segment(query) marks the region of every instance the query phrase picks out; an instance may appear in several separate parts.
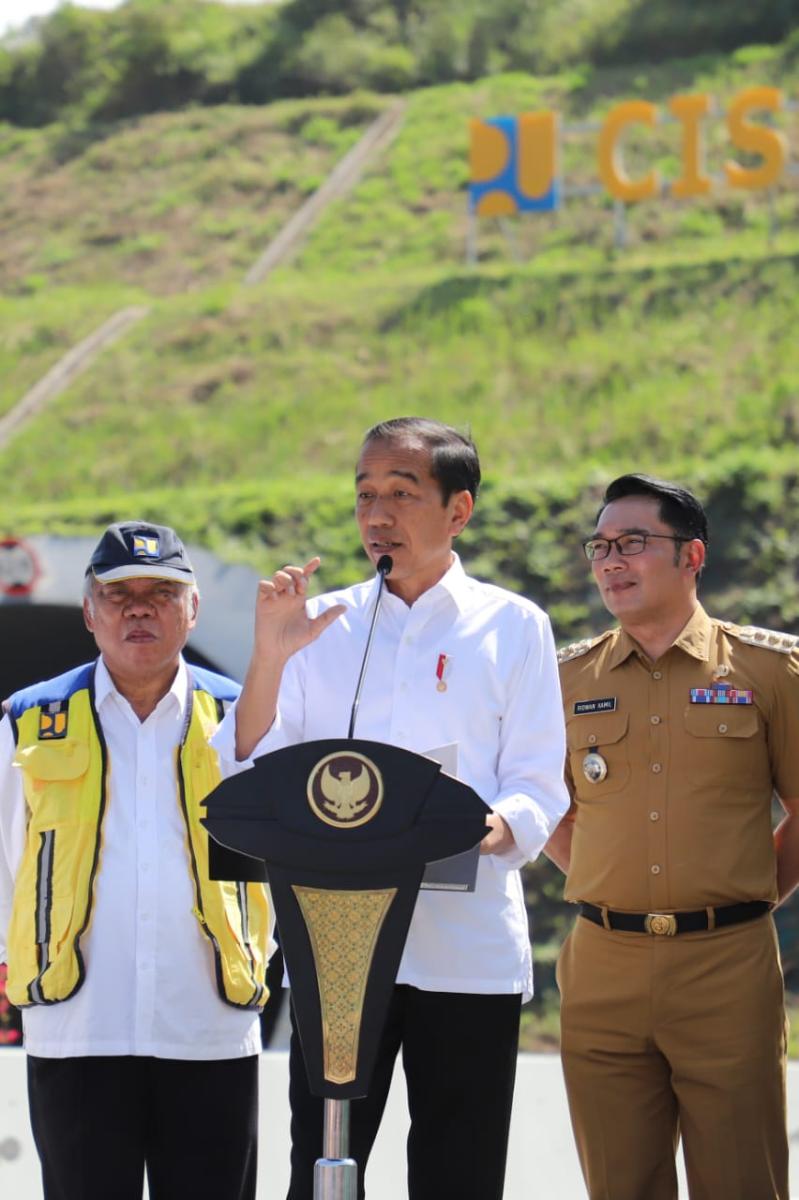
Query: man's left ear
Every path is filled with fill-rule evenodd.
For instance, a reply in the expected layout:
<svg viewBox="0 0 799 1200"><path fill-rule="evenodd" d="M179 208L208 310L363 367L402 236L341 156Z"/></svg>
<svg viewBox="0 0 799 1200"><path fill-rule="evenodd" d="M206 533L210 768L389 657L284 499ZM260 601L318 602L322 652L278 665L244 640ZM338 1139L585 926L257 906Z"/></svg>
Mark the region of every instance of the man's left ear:
<svg viewBox="0 0 799 1200"><path fill-rule="evenodd" d="M456 494L453 500L453 504L451 520L453 537L458 536L468 524L474 509L474 499L467 489Z"/></svg>
<svg viewBox="0 0 799 1200"><path fill-rule="evenodd" d="M694 539L686 545L686 566L690 567L696 575L704 566L706 555L706 548L703 542L699 539Z"/></svg>

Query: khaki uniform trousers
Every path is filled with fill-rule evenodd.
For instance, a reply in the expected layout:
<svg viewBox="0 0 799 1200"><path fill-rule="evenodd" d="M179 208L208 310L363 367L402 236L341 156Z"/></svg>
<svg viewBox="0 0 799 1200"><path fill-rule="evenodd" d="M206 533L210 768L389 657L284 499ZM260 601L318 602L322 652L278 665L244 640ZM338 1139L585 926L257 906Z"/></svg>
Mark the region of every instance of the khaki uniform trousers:
<svg viewBox="0 0 799 1200"><path fill-rule="evenodd" d="M661 937L607 930L580 917L563 946L557 968L562 998L562 1059L574 1133L590 1200L674 1200L678 1193L674 1157L678 1138L682 1137L691 1200L789 1200L785 1098L785 1026L782 979L773 920L769 914L752 922L712 931Z"/></svg>

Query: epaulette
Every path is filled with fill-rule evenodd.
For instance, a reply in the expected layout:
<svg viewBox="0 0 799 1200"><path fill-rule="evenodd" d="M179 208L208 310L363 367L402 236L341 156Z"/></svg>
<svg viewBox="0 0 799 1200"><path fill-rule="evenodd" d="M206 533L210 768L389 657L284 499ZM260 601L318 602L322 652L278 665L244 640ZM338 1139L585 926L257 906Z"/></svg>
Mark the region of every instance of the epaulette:
<svg viewBox="0 0 799 1200"><path fill-rule="evenodd" d="M580 641L572 643L558 650L557 655L557 659L560 666L587 653L596 646L613 634L614 630L608 630L595 637L584 639Z"/></svg>
<svg viewBox="0 0 799 1200"><path fill-rule="evenodd" d="M748 644L787 654L791 653L799 644L799 637L795 635L752 626L739 626L729 623L723 623L722 628L729 634Z"/></svg>

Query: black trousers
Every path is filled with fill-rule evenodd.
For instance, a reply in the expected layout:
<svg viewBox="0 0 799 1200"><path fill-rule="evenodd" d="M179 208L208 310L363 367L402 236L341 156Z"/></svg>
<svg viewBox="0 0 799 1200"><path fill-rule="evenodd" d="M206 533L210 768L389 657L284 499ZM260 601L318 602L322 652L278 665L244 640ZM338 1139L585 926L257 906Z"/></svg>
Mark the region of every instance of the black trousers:
<svg viewBox="0 0 799 1200"><path fill-rule="evenodd" d="M398 984L394 992L368 1098L351 1101L350 1122L350 1154L358 1163L358 1197L363 1200L366 1164L383 1114L397 1054L401 1046L411 1124L408 1140L408 1200L502 1200L508 1137L516 1068L521 1000L520 995L482 995L428 992ZM310 1094L298 1036L293 1027L290 1053L291 1179L287 1200L313 1200L313 1162L322 1155L323 1101Z"/></svg>
<svg viewBox="0 0 799 1200"><path fill-rule="evenodd" d="M151 1200L256 1200L258 1056L216 1061L182 1061L130 1056L51 1058L28 1057L28 1086L32 1130L42 1166L45 1200L141 1200L145 1164Z"/></svg>

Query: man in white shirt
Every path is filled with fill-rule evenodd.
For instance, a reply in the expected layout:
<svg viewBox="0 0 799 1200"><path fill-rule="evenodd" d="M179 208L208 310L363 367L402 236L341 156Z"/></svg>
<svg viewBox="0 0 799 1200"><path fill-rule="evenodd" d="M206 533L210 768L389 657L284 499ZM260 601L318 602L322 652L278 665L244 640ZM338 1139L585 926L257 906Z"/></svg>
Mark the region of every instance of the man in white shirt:
<svg viewBox="0 0 799 1200"><path fill-rule="evenodd" d="M374 427L365 436L356 470L356 516L363 545L373 565L387 554L393 559L359 708L357 736L422 752L457 744L457 774L491 806L475 892L467 895L424 891L418 898L368 1098L352 1103L350 1151L359 1164L359 1194L363 1197L363 1172L383 1112L396 1056L402 1046L411 1120L408 1148L410 1200L501 1200L522 1001L532 993L532 964L519 866L537 855L569 803L561 774L564 739L554 644L546 615L531 601L467 577L451 547L470 519L481 475L473 442L447 426L426 419L400 418ZM254 655L236 712L238 755L248 756L268 730L262 749L271 749L311 739L344 737L375 598L373 581L307 601L307 582L320 563L314 558L303 567L287 567L259 585ZM322 1146L322 1102L310 1095L296 1035L291 1054L292 1170L289 1200L312 1200L313 1164Z"/></svg>
<svg viewBox="0 0 799 1200"><path fill-rule="evenodd" d="M193 570L179 537L167 527L129 521L106 529L87 568L84 616L101 652L97 661L17 693L8 700L0 727L0 962L8 962L8 997L23 1010L31 1118L47 1200L141 1200L145 1167L151 1200L251 1200L255 1197L259 1012L264 1003L269 916L264 886L215 883L209 880L202 800L223 775L237 769L234 749L209 745L226 706L238 695L238 684L207 670L187 666L181 652L197 618L198 596Z"/></svg>

